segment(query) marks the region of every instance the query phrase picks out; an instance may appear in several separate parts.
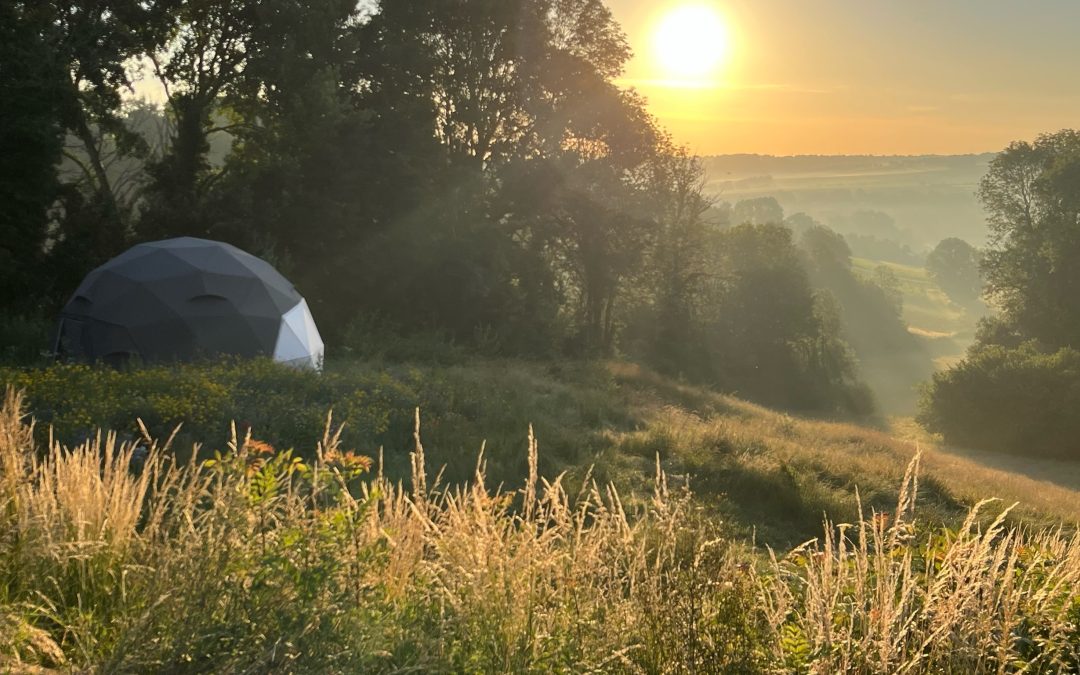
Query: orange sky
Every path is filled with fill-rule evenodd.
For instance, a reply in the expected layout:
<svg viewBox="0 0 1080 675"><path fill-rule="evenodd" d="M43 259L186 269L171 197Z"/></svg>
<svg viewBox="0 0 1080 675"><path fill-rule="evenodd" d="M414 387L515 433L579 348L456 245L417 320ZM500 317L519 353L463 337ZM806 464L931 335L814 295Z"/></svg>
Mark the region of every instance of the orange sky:
<svg viewBox="0 0 1080 675"><path fill-rule="evenodd" d="M636 52L621 83L638 89L649 99L651 110L676 139L697 153L828 154L949 154L1000 150L1010 141L1066 127L1080 127L1080 41L1074 34L1080 23L1080 0L775 0L607 0ZM709 4L726 17L732 42L729 62L706 81L679 87L659 65L653 47L654 30L666 12L683 4Z"/></svg>

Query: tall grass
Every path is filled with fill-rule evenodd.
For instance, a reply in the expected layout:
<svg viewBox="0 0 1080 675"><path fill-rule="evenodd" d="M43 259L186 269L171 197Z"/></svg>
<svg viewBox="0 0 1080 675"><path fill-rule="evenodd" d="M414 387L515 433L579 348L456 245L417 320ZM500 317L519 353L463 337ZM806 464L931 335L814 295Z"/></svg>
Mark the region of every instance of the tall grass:
<svg viewBox="0 0 1080 675"><path fill-rule="evenodd" d="M616 489L591 483L572 496L558 477L550 482L537 476L537 442L528 441L530 476L522 490L505 492L486 487L482 458L470 485L448 488L429 474L417 424L412 478L407 485L360 474L365 462L341 448L330 423L310 465L250 438L232 438L227 452L181 465L171 463L167 446L119 444L103 435L71 450L54 443L38 453L18 395L8 392L0 422L4 522L0 524L0 612L20 627L0 640L0 667L28 664L108 671L506 672L691 671L707 667L755 670L763 654L753 636L766 634L762 617L752 609L749 579L719 544L705 539L706 528L693 528L688 494L670 494L660 472L653 497L635 510L626 507Z"/></svg>
<svg viewBox="0 0 1080 675"><path fill-rule="evenodd" d="M945 672L954 673L1075 672L1080 662L1080 545L1077 535L1066 537L1057 532L1028 533L1002 525L1010 508L1002 510L987 528L977 526L979 511L994 500L977 503L959 529L920 537L914 520L919 456L909 466L895 514L875 513L853 525L826 525L823 539L796 548L782 562L773 558L769 575L761 580L762 604L771 619L773 659L796 672L884 673Z"/></svg>
<svg viewBox="0 0 1080 675"><path fill-rule="evenodd" d="M634 499L588 478L571 492L562 477L540 477L537 442L530 432L526 447L528 475L522 488L509 492L488 485L482 448L471 482L448 486L429 468L417 415L409 481L395 482L341 445L341 433L328 418L322 439L298 455L234 433L224 453L199 453L179 464L165 442L121 443L101 434L72 449L53 443L37 448L18 393L8 391L0 418L0 670L47 668L109 672L561 672L691 673L710 672L1048 672L1076 667L1080 541L1057 533L1027 534L996 522L981 531L974 515L955 533L924 533L914 524L915 471L912 467L893 518L874 513L850 526L827 526L822 539L772 559L724 541L686 488L672 488L658 460L650 494Z"/></svg>

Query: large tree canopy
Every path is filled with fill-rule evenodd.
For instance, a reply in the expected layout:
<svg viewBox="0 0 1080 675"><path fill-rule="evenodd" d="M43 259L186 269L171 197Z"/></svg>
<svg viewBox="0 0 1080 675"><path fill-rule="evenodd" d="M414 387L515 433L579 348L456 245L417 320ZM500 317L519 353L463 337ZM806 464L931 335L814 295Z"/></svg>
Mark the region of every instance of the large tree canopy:
<svg viewBox="0 0 1080 675"><path fill-rule="evenodd" d="M979 195L987 211L991 234L990 244L982 263L990 295L1001 307L1006 319L1026 335L1050 346L1080 346L1080 132L1066 130L1038 137L1034 143L1015 142L995 158L980 185Z"/></svg>
<svg viewBox="0 0 1080 675"><path fill-rule="evenodd" d="M993 160L978 192L988 214L992 236L982 264L990 297L1000 309L1000 314L982 322L974 344L963 361L948 370L936 373L923 401L920 419L929 429L942 433L949 442L1023 454L1046 454L1075 457L1078 449L1075 426L1077 393L1080 389L1080 312L1080 133L1070 130L1040 136L1033 142L1014 142Z"/></svg>
<svg viewBox="0 0 1080 675"><path fill-rule="evenodd" d="M977 303L982 293L983 281L980 270L982 255L978 250L962 239L948 238L941 241L926 258L926 269L933 280L953 301L965 306L971 306Z"/></svg>

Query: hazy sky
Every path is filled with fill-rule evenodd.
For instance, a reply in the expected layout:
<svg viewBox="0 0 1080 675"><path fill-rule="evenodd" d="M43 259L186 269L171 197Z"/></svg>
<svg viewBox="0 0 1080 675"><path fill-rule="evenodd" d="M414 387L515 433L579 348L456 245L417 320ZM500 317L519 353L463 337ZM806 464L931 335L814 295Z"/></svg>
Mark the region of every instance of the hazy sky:
<svg viewBox="0 0 1080 675"><path fill-rule="evenodd" d="M1039 132L1080 125L1080 0L664 0L607 0L629 37L635 53L624 82L647 96L652 110L679 141L698 153L829 154L882 154L963 153L1001 150L1010 140L1032 138ZM667 12L686 4L712 6L726 19L731 41L728 62L707 78L686 83L660 65L652 37Z"/></svg>

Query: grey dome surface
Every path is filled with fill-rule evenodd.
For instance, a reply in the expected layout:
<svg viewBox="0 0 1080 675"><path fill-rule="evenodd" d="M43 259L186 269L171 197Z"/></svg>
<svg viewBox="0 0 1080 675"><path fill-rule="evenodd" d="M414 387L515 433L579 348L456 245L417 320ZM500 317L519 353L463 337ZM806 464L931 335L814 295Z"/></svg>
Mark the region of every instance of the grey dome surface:
<svg viewBox="0 0 1080 675"><path fill-rule="evenodd" d="M226 243L186 237L137 245L89 273L61 311L54 348L58 355L85 360L121 363L134 357L150 362L186 360L225 354L247 357L264 356L316 368L322 364L323 344L304 300L291 283L267 262Z"/></svg>

